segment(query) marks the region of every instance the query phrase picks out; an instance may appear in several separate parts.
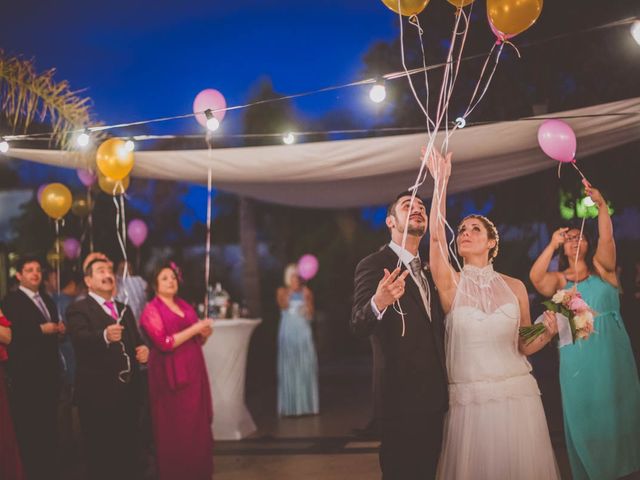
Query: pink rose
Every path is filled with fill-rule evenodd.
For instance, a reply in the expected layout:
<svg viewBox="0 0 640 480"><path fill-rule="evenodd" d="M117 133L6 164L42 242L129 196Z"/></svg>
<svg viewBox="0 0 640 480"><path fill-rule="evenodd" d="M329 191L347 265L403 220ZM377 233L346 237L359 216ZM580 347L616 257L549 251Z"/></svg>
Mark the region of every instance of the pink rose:
<svg viewBox="0 0 640 480"><path fill-rule="evenodd" d="M575 296L569 301L568 306L568 308L573 311L575 312L579 312L584 311L589 309L589 308L586 302L581 298L577 296Z"/></svg>

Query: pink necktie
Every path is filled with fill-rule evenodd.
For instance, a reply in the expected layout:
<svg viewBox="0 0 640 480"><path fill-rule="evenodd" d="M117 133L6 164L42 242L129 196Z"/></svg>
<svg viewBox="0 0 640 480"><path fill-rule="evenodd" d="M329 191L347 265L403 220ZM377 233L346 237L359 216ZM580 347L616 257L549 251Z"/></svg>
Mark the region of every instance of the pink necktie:
<svg viewBox="0 0 640 480"><path fill-rule="evenodd" d="M115 308L114 303L115 302L109 301L105 301L104 304L109 310L113 319L116 320L118 320L118 314Z"/></svg>

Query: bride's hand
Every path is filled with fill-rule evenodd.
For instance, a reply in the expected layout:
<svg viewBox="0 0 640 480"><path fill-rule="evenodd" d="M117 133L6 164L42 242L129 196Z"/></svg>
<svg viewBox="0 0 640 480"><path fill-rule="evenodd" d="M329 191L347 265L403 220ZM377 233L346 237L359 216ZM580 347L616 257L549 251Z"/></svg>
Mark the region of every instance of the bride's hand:
<svg viewBox="0 0 640 480"><path fill-rule="evenodd" d="M554 312L548 310L544 312L545 319L543 319L543 323L545 327L546 331L550 338L553 338L558 332L558 327L557 320L555 312Z"/></svg>
<svg viewBox="0 0 640 480"><path fill-rule="evenodd" d="M444 157L437 149L433 148L427 162L427 167L431 175L435 180L436 176L446 179L450 178L451 171L451 164L452 152L448 152ZM422 147L421 152L421 159L423 159L426 154L426 147Z"/></svg>

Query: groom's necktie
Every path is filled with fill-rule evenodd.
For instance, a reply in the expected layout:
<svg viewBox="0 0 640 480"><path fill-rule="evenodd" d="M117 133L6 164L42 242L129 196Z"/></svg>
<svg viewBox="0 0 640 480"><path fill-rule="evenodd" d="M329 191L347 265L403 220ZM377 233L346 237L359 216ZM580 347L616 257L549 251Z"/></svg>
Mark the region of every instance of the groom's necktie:
<svg viewBox="0 0 640 480"><path fill-rule="evenodd" d="M418 283L419 286L424 294L428 294L428 286L424 277L422 273L422 265L419 257L415 257L410 263L409 265L414 278Z"/></svg>

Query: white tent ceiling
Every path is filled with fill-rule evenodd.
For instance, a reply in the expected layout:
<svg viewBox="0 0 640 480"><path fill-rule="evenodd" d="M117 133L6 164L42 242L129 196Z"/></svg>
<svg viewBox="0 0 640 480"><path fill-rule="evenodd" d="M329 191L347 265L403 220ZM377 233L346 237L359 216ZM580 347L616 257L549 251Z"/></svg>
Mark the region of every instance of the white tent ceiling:
<svg viewBox="0 0 640 480"><path fill-rule="evenodd" d="M398 192L406 189L414 183L419 166L419 151L426 142L426 133L406 135L285 145L204 150L144 151L136 152L133 176L138 177L206 183L208 167L212 167L214 184L218 188L269 202L308 207L350 207L387 203ZM451 192L468 190L555 167L557 163L544 155L537 143L537 129L542 121L534 118L465 128L454 133L448 147L453 153L453 170L450 186ZM577 160L640 139L640 97L551 115L566 117L578 137ZM11 157L70 168L84 166L78 153L51 150L11 149ZM420 195L427 197L431 195L431 185L428 181L420 190Z"/></svg>

